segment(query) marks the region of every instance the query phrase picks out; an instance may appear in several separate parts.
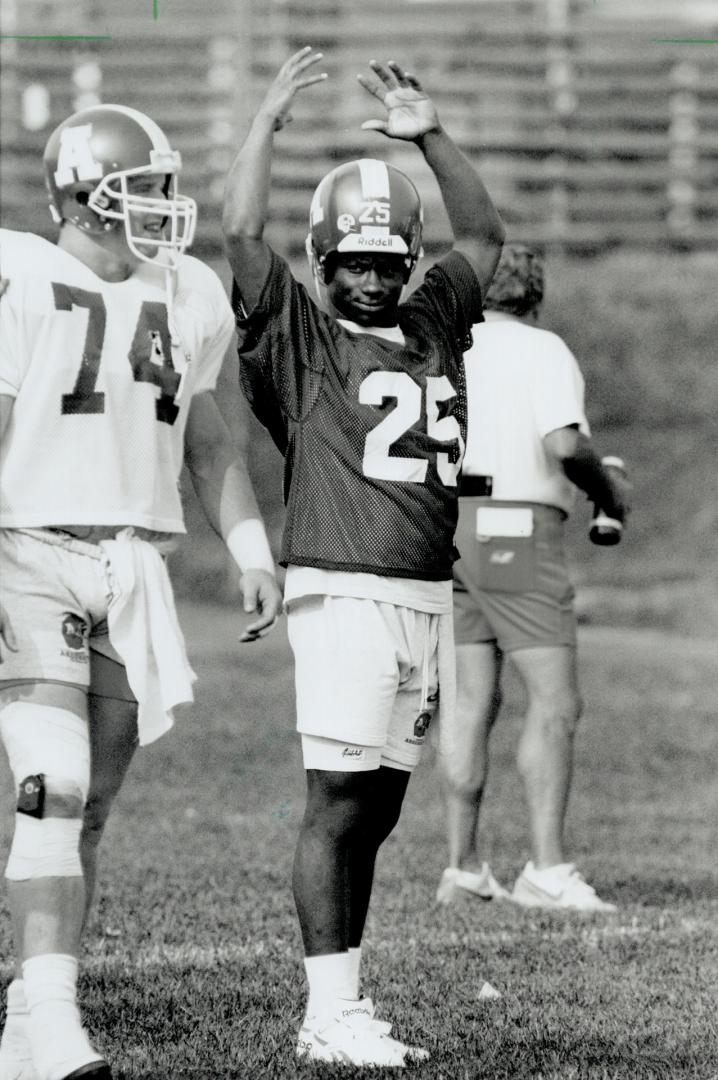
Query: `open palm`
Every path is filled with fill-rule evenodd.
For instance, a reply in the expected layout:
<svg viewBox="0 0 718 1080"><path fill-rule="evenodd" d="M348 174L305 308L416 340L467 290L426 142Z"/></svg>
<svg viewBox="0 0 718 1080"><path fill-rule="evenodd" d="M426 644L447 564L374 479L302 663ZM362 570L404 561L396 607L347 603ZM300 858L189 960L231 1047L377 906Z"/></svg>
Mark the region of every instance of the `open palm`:
<svg viewBox="0 0 718 1080"><path fill-rule="evenodd" d="M279 130L291 120L290 109L297 92L327 78L326 73L308 73L308 70L322 58L323 54L307 45L295 53L285 61L266 93L262 108L273 117L275 130Z"/></svg>
<svg viewBox="0 0 718 1080"><path fill-rule="evenodd" d="M415 77L406 73L393 61L385 66L372 61L370 67L382 82L378 82L363 75L358 76L359 83L383 104L387 111L386 119L365 121L362 125L362 129L379 131L391 138L413 141L430 131L438 128L439 124L436 108Z"/></svg>

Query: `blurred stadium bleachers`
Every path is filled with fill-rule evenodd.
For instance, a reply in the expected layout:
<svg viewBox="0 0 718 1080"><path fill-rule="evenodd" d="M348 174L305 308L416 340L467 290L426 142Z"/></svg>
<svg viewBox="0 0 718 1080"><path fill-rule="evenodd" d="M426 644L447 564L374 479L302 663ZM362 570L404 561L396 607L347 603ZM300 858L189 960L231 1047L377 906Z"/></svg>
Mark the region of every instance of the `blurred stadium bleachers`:
<svg viewBox="0 0 718 1080"><path fill-rule="evenodd" d="M182 189L199 199L201 215L196 253L210 257L219 251L219 206L227 167L263 91L284 56L307 43L323 49L331 82L307 91L297 103L294 122L278 136L270 239L291 256L302 250L310 192L327 169L349 157L376 154L406 168L417 180L426 201L428 255L446 239L448 227L433 181L416 150L359 130L362 119L379 114L354 78L370 58L397 59L420 77L436 100L446 127L480 168L513 236L570 251L589 252L616 245L715 247L718 237L718 44L703 43L718 36L718 3L701 0L382 0L205 0L124 0L1 0L0 209L4 226L53 235L42 184L40 156L52 126L82 104L116 101L146 111L164 127L185 161ZM700 44L665 42L661 38L699 39Z"/></svg>

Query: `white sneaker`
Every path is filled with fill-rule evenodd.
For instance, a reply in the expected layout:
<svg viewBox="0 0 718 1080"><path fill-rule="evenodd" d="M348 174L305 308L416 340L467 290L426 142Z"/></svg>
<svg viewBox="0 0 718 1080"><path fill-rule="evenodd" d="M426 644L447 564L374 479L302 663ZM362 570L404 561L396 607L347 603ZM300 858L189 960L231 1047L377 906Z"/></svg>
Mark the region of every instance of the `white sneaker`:
<svg viewBox="0 0 718 1080"><path fill-rule="evenodd" d="M0 1080L35 1080L35 1073L32 1061L29 1032L29 1014L20 980L15 980L9 986L7 992L7 1012L5 1024L0 1041Z"/></svg>
<svg viewBox="0 0 718 1080"><path fill-rule="evenodd" d="M6 1026L0 1046L0 1080L36 1080L36 1074L33 1066L29 1043L27 1039L22 1040L15 1038L14 1034L6 1040L7 1026Z"/></svg>
<svg viewBox="0 0 718 1080"><path fill-rule="evenodd" d="M318 1061L345 1064L356 1066L402 1067L409 1061L427 1060L429 1056L427 1051L417 1047L410 1047L390 1037L391 1025L375 1019L373 1005L370 999L366 998L355 1002L344 1000L337 1003L336 1008L322 1016L306 1017L299 1034L296 1051L297 1057Z"/></svg>
<svg viewBox="0 0 718 1080"><path fill-rule="evenodd" d="M616 905L602 900L571 863L560 864L539 870L529 861L516 881L510 899L522 906L599 912L611 912L617 910Z"/></svg>
<svg viewBox="0 0 718 1080"><path fill-rule="evenodd" d="M488 864L484 862L479 872L473 872L451 867L444 869L437 891L436 898L437 902L445 904L450 903L462 894L470 894L484 901L506 899L509 894L495 879Z"/></svg>

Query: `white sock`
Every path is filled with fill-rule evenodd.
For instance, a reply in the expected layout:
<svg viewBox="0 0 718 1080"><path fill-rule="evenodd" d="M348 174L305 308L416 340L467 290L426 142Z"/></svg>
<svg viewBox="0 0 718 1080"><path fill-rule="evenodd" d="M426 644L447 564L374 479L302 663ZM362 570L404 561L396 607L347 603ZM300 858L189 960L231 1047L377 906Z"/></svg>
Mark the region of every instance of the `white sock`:
<svg viewBox="0 0 718 1080"><path fill-rule="evenodd" d="M355 998L353 973L354 961L347 950L336 954L328 954L305 958L304 962L309 988L309 995L306 1014L310 1016L330 1010L339 998L350 999Z"/></svg>
<svg viewBox="0 0 718 1080"><path fill-rule="evenodd" d="M59 1080L80 1067L101 1060L101 1056L93 1049L82 1027L79 1010L76 1003L76 988L78 964L74 956L59 954L45 954L23 961L23 973L25 994L30 1014L29 1027L33 1061L38 1080Z"/></svg>
<svg viewBox="0 0 718 1080"><path fill-rule="evenodd" d="M18 1065L31 1062L31 1055L29 1037L29 1012L26 1004L23 980L16 978L7 986L7 1002L6 1019L0 1042L0 1062L4 1065Z"/></svg>
<svg viewBox="0 0 718 1080"><path fill-rule="evenodd" d="M357 947L350 947L348 953L351 963L351 983L353 992L350 996L357 1001L360 997L360 975L361 953L361 946Z"/></svg>

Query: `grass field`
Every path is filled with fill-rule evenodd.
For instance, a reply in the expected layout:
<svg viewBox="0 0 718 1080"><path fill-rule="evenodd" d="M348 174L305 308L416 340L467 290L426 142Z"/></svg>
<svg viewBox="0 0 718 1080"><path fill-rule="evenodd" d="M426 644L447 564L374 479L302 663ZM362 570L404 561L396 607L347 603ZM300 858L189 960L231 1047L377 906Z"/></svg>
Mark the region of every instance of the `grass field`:
<svg viewBox="0 0 718 1080"><path fill-rule="evenodd" d="M716 855L718 731L715 714L718 680L714 643L658 631L585 627L580 638L586 713L577 745L577 766L569 819L569 851L602 894L619 904L618 914L591 917L527 912L507 904L464 903L445 911L432 899L445 857L442 817L432 761L423 762L410 787L404 817L381 853L366 938L365 987L404 1036L430 1047L433 1060L406 1072L428 1080L531 1077L538 1080L718 1078L718 875ZM340 1075L340 1070L295 1064L292 1051L304 995L299 939L290 893L290 862L304 798L300 753L292 727L292 669L283 626L261 645L236 646L237 618L226 608L183 605L182 618L199 678L196 703L169 736L139 753L106 834L99 903L88 937L81 987L87 1022L121 1078L226 1080ZM486 847L499 880L510 885L527 856L527 829L513 758L521 706L518 686L508 677L506 710L492 743L493 765L484 817ZM3 858L11 824L12 798L4 762L0 779ZM2 974L9 979L11 947L6 912L0 919ZM482 1002L477 995L485 978L504 992L501 1001Z"/></svg>

